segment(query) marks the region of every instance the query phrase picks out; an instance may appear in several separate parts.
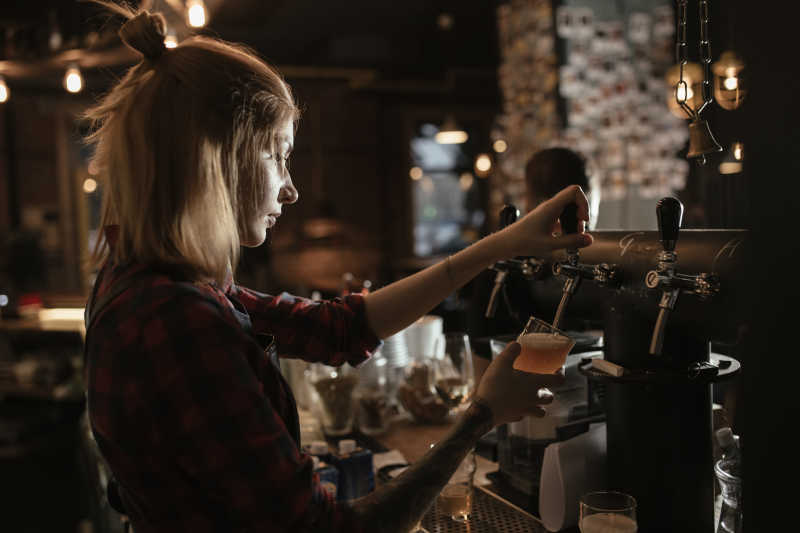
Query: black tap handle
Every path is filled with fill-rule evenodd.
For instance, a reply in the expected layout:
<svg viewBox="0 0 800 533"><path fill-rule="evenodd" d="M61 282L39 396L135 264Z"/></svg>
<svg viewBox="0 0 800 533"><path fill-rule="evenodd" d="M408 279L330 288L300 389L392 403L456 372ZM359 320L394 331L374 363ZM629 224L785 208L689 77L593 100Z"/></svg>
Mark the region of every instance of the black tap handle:
<svg viewBox="0 0 800 533"><path fill-rule="evenodd" d="M658 227L660 234L661 242L664 250L670 252L674 251L676 246L682 221L683 213L684 209L682 203L677 199L673 197L665 197L658 201L656 209Z"/></svg>
<svg viewBox="0 0 800 533"><path fill-rule="evenodd" d="M519 216L519 210L512 204L508 204L503 207L500 213L499 218L499 229L502 229L512 224L516 221Z"/></svg>
<svg viewBox="0 0 800 533"><path fill-rule="evenodd" d="M562 232L565 235L578 233L578 222L577 213L578 207L576 203L571 203L564 208L559 218L561 226Z"/></svg>

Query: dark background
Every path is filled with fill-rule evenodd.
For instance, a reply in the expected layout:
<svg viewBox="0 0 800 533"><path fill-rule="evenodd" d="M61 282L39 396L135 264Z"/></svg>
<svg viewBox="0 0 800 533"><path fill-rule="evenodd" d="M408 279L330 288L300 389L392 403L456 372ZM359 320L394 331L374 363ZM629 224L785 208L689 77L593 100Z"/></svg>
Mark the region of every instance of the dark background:
<svg viewBox="0 0 800 533"><path fill-rule="evenodd" d="M322 200L332 200L341 217L372 228L375 246L387 252L384 277L393 278L392 261L410 253L410 228L407 135L419 114L443 118L444 110L453 109L480 122L495 113L499 105L495 70L497 63L494 12L497 2L469 1L346 2L230 0L221 13L213 14L211 31L230 40L244 40L285 71L306 111L297 140L294 175L304 200L287 211L281 231L298 231L300 221L319 212ZM745 520L749 531L788 531L794 517L793 499L797 460L793 429L798 420L795 371L798 306L796 218L800 167L796 154L799 84L795 19L767 3L712 1L712 31L724 42L725 17L736 10L736 45L750 68L751 93L737 115L713 111L709 117L723 146L727 141L725 131L741 131L747 152L744 177L734 183L700 175L684 200L704 202L708 226L751 227L755 245L748 266L750 329L745 339L742 380ZM54 173L52 153L60 135L49 118L55 108L64 121L79 106L60 89L61 71L50 72L44 65L40 74L15 84L11 101L0 109L0 230L20 225L19 200L53 202L58 190L46 178ZM72 484L75 472L58 455L37 457L25 463L1 462L0 496L4 517L14 509L22 522L8 531L74 531L74 525L64 526L62 517L78 520L82 498ZM78 34L95 7L52 0L37 2L6 2L0 9L3 43L12 28L30 35L30 48L13 57L41 58L44 53L36 48L51 8L57 13L66 39ZM113 75L119 70L108 67L86 75L90 87ZM454 15L455 26L448 33L437 27L436 16L445 11ZM77 273L65 273L62 281L77 283ZM696 11L696 2L690 2L690 21ZM78 98L91 102L93 95L86 93ZM0 59L11 57L6 45ZM91 19L99 29L103 21Z"/></svg>

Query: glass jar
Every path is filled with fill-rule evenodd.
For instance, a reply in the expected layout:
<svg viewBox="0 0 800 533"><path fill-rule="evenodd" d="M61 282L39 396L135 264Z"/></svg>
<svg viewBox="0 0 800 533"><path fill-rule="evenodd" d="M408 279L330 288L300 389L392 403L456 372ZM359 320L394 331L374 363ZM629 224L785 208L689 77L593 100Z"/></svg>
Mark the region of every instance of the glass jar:
<svg viewBox="0 0 800 533"><path fill-rule="evenodd" d="M308 376L311 387L312 413L320 421L324 434L331 436L342 436L352 432L355 418L354 392L359 381L358 373L352 368L346 365L338 367L333 367L318 363L314 363L310 367Z"/></svg>
<svg viewBox="0 0 800 533"><path fill-rule="evenodd" d="M355 395L357 407L357 418L359 430L368 435L376 435L384 433L389 427L389 400L387 370L387 360L379 351L358 368L359 382Z"/></svg>
<svg viewBox="0 0 800 533"><path fill-rule="evenodd" d="M736 461L723 460L716 461L714 468L715 474L720 484L722 501L717 529L715 533L742 533L742 515L741 498L742 482L741 478L738 474Z"/></svg>

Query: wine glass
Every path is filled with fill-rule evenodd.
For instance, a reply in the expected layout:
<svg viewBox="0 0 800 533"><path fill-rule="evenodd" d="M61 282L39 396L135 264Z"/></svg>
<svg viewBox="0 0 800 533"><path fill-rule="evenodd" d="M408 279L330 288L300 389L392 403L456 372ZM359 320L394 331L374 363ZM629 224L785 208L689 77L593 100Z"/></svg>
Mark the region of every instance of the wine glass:
<svg viewBox="0 0 800 533"><path fill-rule="evenodd" d="M453 411L460 411L466 408L473 394L475 383L471 348L468 335L462 332L445 334L439 342L444 344L443 349L438 349L434 362L434 387L438 395L447 406Z"/></svg>
<svg viewBox="0 0 800 533"><path fill-rule="evenodd" d="M612 491L597 491L583 495L580 500L580 509L579 528L582 533L596 533L600 532L617 533L636 533L638 528L636 518L636 500L628 494Z"/></svg>

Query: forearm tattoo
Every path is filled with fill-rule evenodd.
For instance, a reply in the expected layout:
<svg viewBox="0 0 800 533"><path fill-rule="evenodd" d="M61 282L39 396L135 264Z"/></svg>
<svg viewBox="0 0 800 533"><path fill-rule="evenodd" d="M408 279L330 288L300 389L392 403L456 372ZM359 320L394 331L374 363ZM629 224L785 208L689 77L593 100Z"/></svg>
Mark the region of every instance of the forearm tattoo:
<svg viewBox="0 0 800 533"><path fill-rule="evenodd" d="M350 505L369 531L379 533L407 533L421 518L467 454L472 449L479 438L493 427L493 418L491 409L479 400L470 405L467 411L448 435L438 443L422 458L396 478L381 486L372 493L364 497L353 501Z"/></svg>

